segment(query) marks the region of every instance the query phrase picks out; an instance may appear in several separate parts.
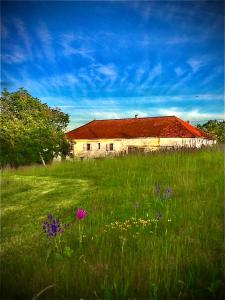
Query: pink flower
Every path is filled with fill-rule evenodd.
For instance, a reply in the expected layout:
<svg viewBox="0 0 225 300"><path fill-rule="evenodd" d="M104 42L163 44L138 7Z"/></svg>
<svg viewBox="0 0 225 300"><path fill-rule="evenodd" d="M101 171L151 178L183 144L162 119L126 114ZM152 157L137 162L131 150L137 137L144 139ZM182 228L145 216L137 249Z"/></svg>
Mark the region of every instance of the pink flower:
<svg viewBox="0 0 225 300"><path fill-rule="evenodd" d="M86 218L87 214L87 212L85 210L78 208L76 212L76 218L79 220Z"/></svg>

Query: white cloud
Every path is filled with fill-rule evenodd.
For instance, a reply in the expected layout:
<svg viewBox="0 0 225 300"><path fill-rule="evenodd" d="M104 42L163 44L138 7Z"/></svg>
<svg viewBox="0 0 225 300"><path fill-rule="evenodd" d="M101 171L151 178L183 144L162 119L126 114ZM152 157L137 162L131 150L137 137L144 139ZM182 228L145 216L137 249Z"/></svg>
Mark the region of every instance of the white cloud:
<svg viewBox="0 0 225 300"><path fill-rule="evenodd" d="M49 86L58 88L61 87L70 87L72 88L79 83L79 80L74 74L70 73L65 73L67 74L59 75L54 75L47 78L44 79L46 80L42 80L48 82Z"/></svg>
<svg viewBox="0 0 225 300"><path fill-rule="evenodd" d="M140 89L144 89L153 81L158 77L160 76L162 72L162 68L161 64L157 64L149 73L147 79L140 85Z"/></svg>
<svg viewBox="0 0 225 300"><path fill-rule="evenodd" d="M149 74L148 79L146 80L150 81L154 80L154 79L160 75L161 75L162 71L162 67L161 64L156 65L154 68L153 68Z"/></svg>
<svg viewBox="0 0 225 300"><path fill-rule="evenodd" d="M123 113L119 113L107 111L92 111L94 112L90 112L89 115L94 119L116 119L121 118L122 114Z"/></svg>
<svg viewBox="0 0 225 300"><path fill-rule="evenodd" d="M144 34L143 36L138 43L140 45L144 47L148 47L150 45L157 45L161 46L162 44L170 46L182 44L187 43L195 42L200 42L199 39L197 39L193 37L190 38L190 37L182 35L182 36L175 35L171 36L166 35L154 36L149 36L149 34Z"/></svg>
<svg viewBox="0 0 225 300"><path fill-rule="evenodd" d="M193 73L196 73L203 65L203 63L201 59L192 58L187 61L188 64L191 68Z"/></svg>
<svg viewBox="0 0 225 300"><path fill-rule="evenodd" d="M82 125L94 119L106 119L131 118L138 114L138 117L159 116L164 116L175 115L185 120L196 121L215 119L220 119L224 118L223 113L209 112L194 108L189 110L182 109L182 104L184 100L195 98L195 95L175 95L171 96L133 97L126 98L128 97L103 98L103 97L92 99L94 98L76 98L76 102L72 97L61 98L60 96L54 98L53 104L57 102L61 109L70 114L71 118L71 122L70 127L71 129ZM223 95L218 94L205 94L199 95L199 99L206 101L211 99L215 99L219 100L223 99ZM178 102L173 106L167 108L167 104L173 102L171 101ZM160 103L160 107L154 107L151 103ZM51 103L51 99L47 102Z"/></svg>
<svg viewBox="0 0 225 300"><path fill-rule="evenodd" d="M83 38L79 35L76 35L72 33L73 34L66 34L62 35L61 39L61 43L63 48L63 52L65 56L74 55L78 55L93 61L95 60L92 55L92 53L93 51L89 49L89 48L85 46L77 47L73 46L73 43L79 40L79 41L84 43L84 42Z"/></svg>
<svg viewBox="0 0 225 300"><path fill-rule="evenodd" d="M32 42L27 30L25 27L24 23L19 18L15 18L14 21L14 23L16 27L18 34L22 39L24 43L29 56L32 57Z"/></svg>
<svg viewBox="0 0 225 300"><path fill-rule="evenodd" d="M139 67L136 72L136 81L139 82L141 81L146 71L145 72L145 68L141 67Z"/></svg>
<svg viewBox="0 0 225 300"><path fill-rule="evenodd" d="M27 60L27 58L24 52L20 47L16 46L14 46L13 48L12 46L12 51L11 53L7 53L1 54L1 59L6 63L10 64L17 63L21 63Z"/></svg>
<svg viewBox="0 0 225 300"><path fill-rule="evenodd" d="M94 80L93 80L84 70L82 71L78 73L78 77L82 80L83 80L83 82L87 83L90 87L94 88L95 86Z"/></svg>
<svg viewBox="0 0 225 300"><path fill-rule="evenodd" d="M152 3L148 2L142 2L142 3L139 1L133 1L130 6L134 10L146 21L148 20L152 12Z"/></svg>
<svg viewBox="0 0 225 300"><path fill-rule="evenodd" d="M224 70L224 66L220 65L222 66L218 66L214 67L212 72L208 74L207 75L201 82L201 85L204 86L209 86L210 88L210 85L214 79L215 80L218 76L222 76L220 77L223 78Z"/></svg>
<svg viewBox="0 0 225 300"><path fill-rule="evenodd" d="M176 67L175 70L174 70L177 76L182 76L184 74L184 70L182 68L178 67Z"/></svg>
<svg viewBox="0 0 225 300"><path fill-rule="evenodd" d="M158 114L167 116L174 115L186 120L198 121L208 119L224 119L224 115L221 113L216 113L202 112L197 109L189 110L191 111L180 110L180 108L174 107L170 108L165 108L158 109Z"/></svg>
<svg viewBox="0 0 225 300"><path fill-rule="evenodd" d="M97 68L97 71L107 77L111 80L114 81L117 77L117 70L115 66L111 64L107 64L109 65L101 65L101 66Z"/></svg>
<svg viewBox="0 0 225 300"><path fill-rule="evenodd" d="M192 77L192 73L189 73L186 75L174 84L170 86L170 87L167 92L179 91L179 88L183 85L187 83Z"/></svg>
<svg viewBox="0 0 225 300"><path fill-rule="evenodd" d="M54 50L52 44L53 39L47 27L44 23L41 23L38 28L37 31L39 37L41 41L41 46L42 44L43 51L46 56L50 61L54 61L55 57L55 55Z"/></svg>

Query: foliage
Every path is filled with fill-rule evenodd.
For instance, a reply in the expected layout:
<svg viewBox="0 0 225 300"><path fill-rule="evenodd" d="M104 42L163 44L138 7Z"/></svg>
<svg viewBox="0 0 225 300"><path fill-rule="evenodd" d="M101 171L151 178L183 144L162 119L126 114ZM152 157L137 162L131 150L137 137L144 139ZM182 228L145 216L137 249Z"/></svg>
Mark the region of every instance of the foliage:
<svg viewBox="0 0 225 300"><path fill-rule="evenodd" d="M12 166L16 166L42 162L41 161L41 156L46 163L50 161L59 154L64 155L68 153L69 146L64 137L64 131L69 121L68 115L64 113L57 108L51 108L46 104L41 103L39 99L32 97L25 89L21 89L16 92L11 93L6 90L2 91L1 102L1 128L0 139L1 149L0 164L3 166L9 164Z"/></svg>
<svg viewBox="0 0 225 300"><path fill-rule="evenodd" d="M198 124L197 127L206 132L210 134L216 138L219 143L225 143L225 121L211 120L206 123L202 125Z"/></svg>
<svg viewBox="0 0 225 300"><path fill-rule="evenodd" d="M189 152L165 153L155 153L148 156L129 156L106 160L76 161L50 165L45 168L38 166L3 171L2 184L1 222L2 226L1 239L1 294L3 299L29 299L43 291L41 299L194 299L223 299L224 292L223 275L224 226L223 151L212 148ZM52 251L46 258L46 252L49 241L41 228L49 211L63 224L70 224L63 234L56 253L53 247L58 237L51 237ZM88 216L80 221L76 216L80 208L88 212Z"/></svg>

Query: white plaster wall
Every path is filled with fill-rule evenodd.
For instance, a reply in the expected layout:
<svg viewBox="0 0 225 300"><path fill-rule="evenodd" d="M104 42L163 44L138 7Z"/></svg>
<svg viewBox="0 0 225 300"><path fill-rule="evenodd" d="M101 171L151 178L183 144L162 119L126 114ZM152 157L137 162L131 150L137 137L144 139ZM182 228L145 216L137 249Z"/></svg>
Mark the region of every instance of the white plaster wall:
<svg viewBox="0 0 225 300"><path fill-rule="evenodd" d="M85 157L91 157L93 156L98 157L110 155L116 155L122 153L127 153L129 145L130 146L144 147L145 151L149 151L156 150L159 146L159 138L138 138L136 139L116 139L82 140L74 140L73 150L74 156ZM115 144L114 145L114 149L113 151L107 150L107 146L111 143ZM84 150L84 144L91 144L91 150ZM100 149L98 149L98 143L100 143Z"/></svg>
<svg viewBox="0 0 225 300"><path fill-rule="evenodd" d="M191 138L160 138L160 147L192 147L196 146L196 140Z"/></svg>
<svg viewBox="0 0 225 300"><path fill-rule="evenodd" d="M203 138L160 138L160 147L195 147L199 148L203 146L210 145L214 144L214 141Z"/></svg>
<svg viewBox="0 0 225 300"><path fill-rule="evenodd" d="M124 139L107 139L85 140L73 140L73 151L74 157L82 157L86 158L91 157L101 157L115 155L128 152L128 147L130 146L143 147L145 152L157 150L161 148L182 147L195 147L199 148L203 145L212 145L215 141L201 138L159 138L152 137L148 138ZM115 144L114 145L114 151L107 150L107 146L111 143ZM84 150L84 144L91 144L91 150ZM100 143L100 149L98 149L98 143Z"/></svg>

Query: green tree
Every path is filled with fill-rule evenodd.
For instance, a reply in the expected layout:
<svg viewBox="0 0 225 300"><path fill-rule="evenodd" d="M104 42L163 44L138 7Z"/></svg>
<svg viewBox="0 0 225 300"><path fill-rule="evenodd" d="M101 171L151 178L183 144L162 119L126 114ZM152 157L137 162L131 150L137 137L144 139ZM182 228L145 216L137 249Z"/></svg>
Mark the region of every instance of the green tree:
<svg viewBox="0 0 225 300"><path fill-rule="evenodd" d="M69 116L57 108L52 108L42 102L38 99L33 97L24 89L19 89L18 91L10 93L6 89L2 93L0 105L1 111L0 152L0 162L1 166L9 164L16 167L22 165L45 162L50 162L54 156L68 154L69 146L65 139L64 131L69 123Z"/></svg>
<svg viewBox="0 0 225 300"><path fill-rule="evenodd" d="M211 120L206 123L202 125L198 124L197 127L210 134L216 138L219 144L220 143L225 143L225 121Z"/></svg>

